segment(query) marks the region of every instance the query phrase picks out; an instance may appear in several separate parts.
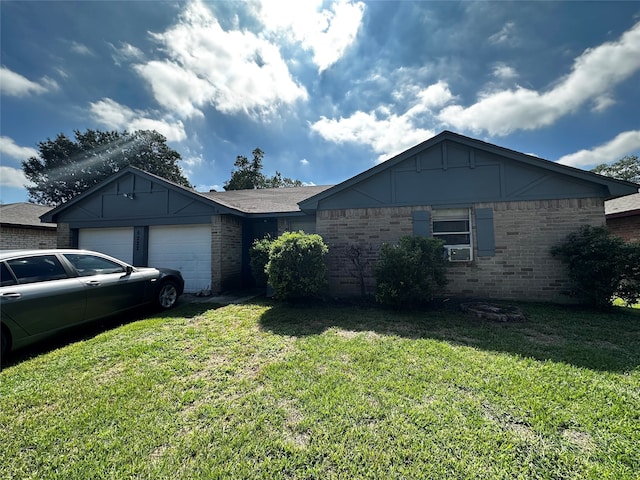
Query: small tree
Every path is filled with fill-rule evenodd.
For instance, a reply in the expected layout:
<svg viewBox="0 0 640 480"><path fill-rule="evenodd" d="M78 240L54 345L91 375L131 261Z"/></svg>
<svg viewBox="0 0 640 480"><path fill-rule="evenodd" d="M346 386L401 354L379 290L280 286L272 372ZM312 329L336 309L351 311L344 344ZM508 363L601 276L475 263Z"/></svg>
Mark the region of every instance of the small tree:
<svg viewBox="0 0 640 480"><path fill-rule="evenodd" d="M237 168L232 171L230 179L223 184L226 191L233 190L259 189L268 188L277 188L302 186L301 180L294 180L290 178L283 178L280 172L276 171L275 175L271 177L266 177L262 172L263 167L262 160L265 154L260 148L256 148L252 152L253 157L251 161L246 156L238 155L233 165Z"/></svg>
<svg viewBox="0 0 640 480"><path fill-rule="evenodd" d="M268 235L261 239L255 239L250 250L250 264L252 273L257 285L263 287L267 285L268 281L268 277L266 271L266 266L269 260L269 253L274 240L271 236Z"/></svg>
<svg viewBox="0 0 640 480"><path fill-rule="evenodd" d="M394 307L413 306L422 305L432 301L435 294L447 284L446 271L449 264L445 257L444 241L439 239L416 236L404 236L395 244L384 244L381 249L379 260L375 266L374 273L377 285L376 294L376 300L381 304Z"/></svg>
<svg viewBox="0 0 640 480"><path fill-rule="evenodd" d="M301 232L285 232L272 243L266 268L269 282L274 290L275 297L282 300L294 300L317 296L327 287L326 266L323 258L328 252L328 248L320 235Z"/></svg>
<svg viewBox="0 0 640 480"><path fill-rule="evenodd" d="M622 239L611 234L606 227L593 227L585 224L578 231L568 235L564 241L552 248L551 253L566 264L573 290L568 293L588 305L596 307L606 307L611 305L615 296L619 295L628 303L634 303L640 295L640 269L637 262L640 258L640 244L626 244Z"/></svg>

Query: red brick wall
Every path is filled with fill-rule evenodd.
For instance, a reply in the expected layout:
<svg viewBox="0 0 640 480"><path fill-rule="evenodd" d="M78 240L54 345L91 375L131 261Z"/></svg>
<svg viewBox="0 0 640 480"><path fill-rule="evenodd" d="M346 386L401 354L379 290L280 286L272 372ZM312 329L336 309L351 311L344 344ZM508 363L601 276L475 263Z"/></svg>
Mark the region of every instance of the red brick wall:
<svg viewBox="0 0 640 480"><path fill-rule="evenodd" d="M602 199L571 199L542 201L485 203L476 204L476 208L494 208L495 253L494 257L477 257L477 248L472 263L451 263L447 291L450 295L565 302L569 299L561 293L568 286L564 266L548 252L551 247L584 224L604 225L604 208ZM376 259L380 245L385 242L394 242L402 236L412 234L412 210L430 209L429 205L417 207L330 210L317 212L317 230L329 245L328 266L332 293L339 296L360 294L360 286L355 270L347 256L349 246L358 244L365 247L365 260L371 267ZM368 294L375 292L375 281L368 268L366 281Z"/></svg>
<svg viewBox="0 0 640 480"><path fill-rule="evenodd" d="M640 214L631 216L612 218L607 218L606 223L612 233L622 238L628 242L640 242Z"/></svg>
<svg viewBox="0 0 640 480"><path fill-rule="evenodd" d="M41 249L56 248L57 244L56 235L56 229L50 228L46 229L36 228L1 227L0 232L0 249Z"/></svg>

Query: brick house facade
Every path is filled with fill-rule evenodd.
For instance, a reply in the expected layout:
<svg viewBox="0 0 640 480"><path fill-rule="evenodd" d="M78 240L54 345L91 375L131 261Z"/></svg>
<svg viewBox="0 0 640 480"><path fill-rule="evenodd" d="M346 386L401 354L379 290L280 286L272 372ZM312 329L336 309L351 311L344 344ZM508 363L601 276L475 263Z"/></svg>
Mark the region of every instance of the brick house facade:
<svg viewBox="0 0 640 480"><path fill-rule="evenodd" d="M0 249L6 250L15 249L40 249L55 248L57 243L56 230L56 225L52 223L44 223L40 222L40 216L48 212L52 208L50 207L28 203L11 203L13 204L0 205Z"/></svg>
<svg viewBox="0 0 640 480"><path fill-rule="evenodd" d="M640 242L640 193L636 193L605 202L605 209L606 223L611 232L628 242Z"/></svg>
<svg viewBox="0 0 640 480"><path fill-rule="evenodd" d="M604 225L604 200L638 192L637 185L561 165L446 131L338 185L273 189L198 193L129 166L98 186L42 217L59 223L59 245L100 249L138 265L154 264L181 269L191 291L206 290L217 292L251 283L248 252L253 239L298 230L321 234L330 249L327 259L331 293L337 296L358 295L361 291L360 278L349 253L359 248L366 293L372 293L376 285L370 271L384 242L395 242L403 235L432 235L444 239L450 261L448 293L452 295L554 301L566 301L567 279L562 264L550 256L549 249L583 224ZM187 243L166 235L168 230L181 225L191 237ZM196 278L191 269L207 266L207 275ZM163 250L160 244L172 238L173 244ZM106 243L96 231L111 239Z"/></svg>

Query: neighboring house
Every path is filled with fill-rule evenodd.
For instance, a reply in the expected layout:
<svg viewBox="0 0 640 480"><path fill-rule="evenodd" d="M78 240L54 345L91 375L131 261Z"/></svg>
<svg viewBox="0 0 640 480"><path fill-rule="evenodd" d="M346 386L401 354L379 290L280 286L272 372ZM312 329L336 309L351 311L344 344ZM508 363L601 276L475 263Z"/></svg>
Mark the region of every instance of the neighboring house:
<svg viewBox="0 0 640 480"><path fill-rule="evenodd" d="M566 300L567 278L563 265L549 254L549 249L584 224L604 225L604 200L637 192L636 185L530 156L446 131L360 174L334 186L198 193L129 166L76 198L44 215L42 220L58 224L60 246L77 246L99 250L139 265L167 266L180 269L186 280L186 291L211 290L215 292L250 282L248 250L253 239L293 229L319 233L329 246L328 263L331 292L339 296L360 294L360 284L347 255L351 246L362 247L363 261L372 265L383 242L396 242L402 235L433 235L445 240L451 263L448 291L451 295L557 301ZM366 278L368 291L373 292L375 281L369 271Z"/></svg>
<svg viewBox="0 0 640 480"><path fill-rule="evenodd" d="M38 249L55 248L57 243L55 223L42 223L39 218L48 212L53 207L26 203L0 204L0 249L6 250L11 249Z"/></svg>
<svg viewBox="0 0 640 480"><path fill-rule="evenodd" d="M640 192L630 195L606 201L605 206L606 224L612 233L622 238L628 242L640 242Z"/></svg>

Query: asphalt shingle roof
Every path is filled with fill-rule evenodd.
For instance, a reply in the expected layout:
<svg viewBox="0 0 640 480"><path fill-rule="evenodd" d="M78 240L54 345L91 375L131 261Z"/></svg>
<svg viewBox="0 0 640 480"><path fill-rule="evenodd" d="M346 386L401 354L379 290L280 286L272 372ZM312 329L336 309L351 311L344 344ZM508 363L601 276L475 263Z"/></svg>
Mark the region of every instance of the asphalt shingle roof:
<svg viewBox="0 0 640 480"><path fill-rule="evenodd" d="M238 210L242 212L251 214L274 213L286 213L301 212L298 203L331 187L331 185L323 186L312 186L277 188L270 189L236 190L220 192L205 192L200 194L224 206Z"/></svg>
<svg viewBox="0 0 640 480"><path fill-rule="evenodd" d="M3 225L53 228L57 227L55 223L42 223L39 217L52 209L52 207L23 202L19 203L13 203L0 205L0 223Z"/></svg>
<svg viewBox="0 0 640 480"><path fill-rule="evenodd" d="M605 204L605 215L616 215L640 213L640 192L606 201Z"/></svg>

